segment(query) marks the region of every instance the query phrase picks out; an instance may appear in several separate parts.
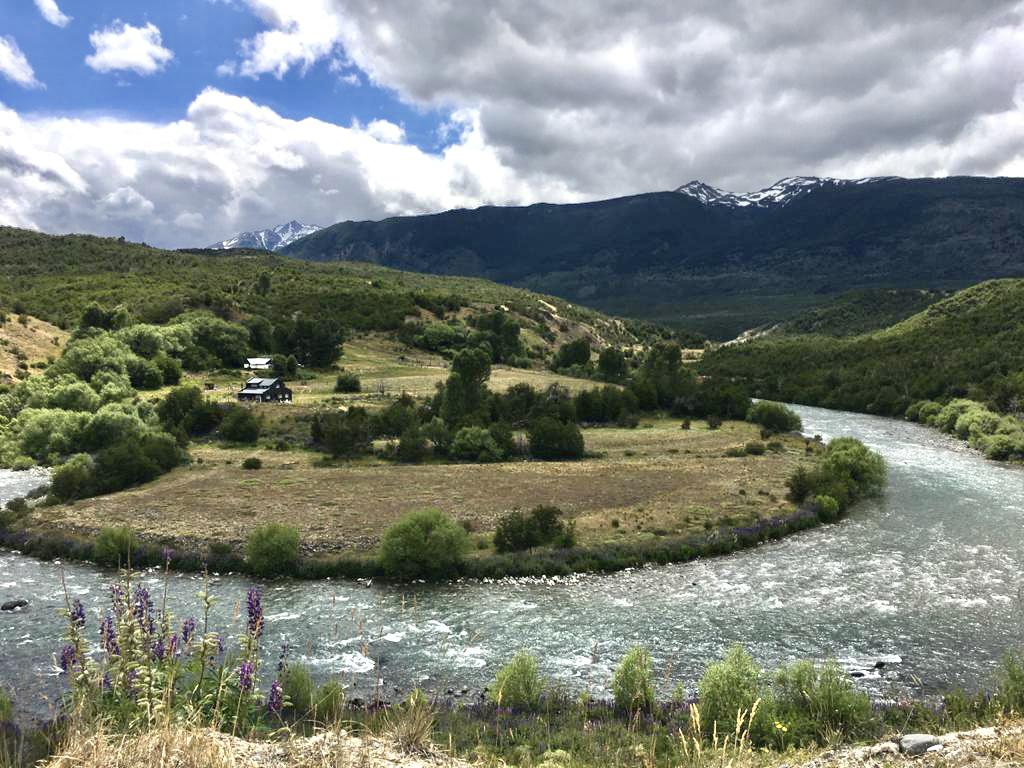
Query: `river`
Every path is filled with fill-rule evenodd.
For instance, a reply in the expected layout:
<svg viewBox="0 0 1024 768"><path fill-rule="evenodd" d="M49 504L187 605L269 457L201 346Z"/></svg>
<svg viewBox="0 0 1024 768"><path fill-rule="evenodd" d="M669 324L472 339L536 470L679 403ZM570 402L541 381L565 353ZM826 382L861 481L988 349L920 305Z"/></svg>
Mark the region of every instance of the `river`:
<svg viewBox="0 0 1024 768"><path fill-rule="evenodd" d="M1018 594L1024 562L1024 469L990 462L951 439L917 425L863 415L798 406L807 434L857 437L884 456L891 474L884 498L859 505L845 520L726 557L675 565L561 579L405 587L347 582L273 582L265 585L265 656L275 659L282 642L291 644L291 658L309 664L320 680L337 674L363 695L379 681L387 695L419 685L436 692L483 689L501 663L522 647L538 654L544 673L571 689L605 694L615 662L633 643L650 647L661 694L668 696L678 683L692 691L704 667L736 642L744 645L767 667L798 658L837 658L874 694L882 697L927 694L958 685L970 689L988 686L1001 653L1024 640ZM24 596L32 604L24 611L0 614L0 683L15 691L23 708L43 713L59 687L52 665L61 635L59 565L0 551L0 601ZM70 591L88 606L90 627L96 629L112 575L92 566L69 564L64 567ZM220 575L214 579L214 626L236 635L238 608L251 581ZM170 606L179 619L198 613L199 576L174 574L170 581ZM36 485L15 473L0 475L0 499ZM144 577L157 591L161 576L151 572Z"/></svg>

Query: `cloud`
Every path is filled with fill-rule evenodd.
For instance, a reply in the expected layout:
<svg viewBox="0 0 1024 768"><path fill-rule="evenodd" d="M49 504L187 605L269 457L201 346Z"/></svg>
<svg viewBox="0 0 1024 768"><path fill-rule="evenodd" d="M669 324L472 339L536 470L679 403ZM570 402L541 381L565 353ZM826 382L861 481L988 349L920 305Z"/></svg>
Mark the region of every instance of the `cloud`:
<svg viewBox="0 0 1024 768"><path fill-rule="evenodd" d="M62 28L68 25L73 18L65 15L58 6L56 0L34 0L36 6L45 20L51 24Z"/></svg>
<svg viewBox="0 0 1024 768"><path fill-rule="evenodd" d="M292 219L319 223L374 218L490 203L533 202L542 199L575 199L574 193L558 180L541 176L525 178L508 168L482 135L478 117L471 109L454 114L452 143L441 153L428 153L406 142L402 127L384 120L344 126L314 119L292 120L250 100L210 88L195 97L183 119L166 124L106 118L75 119L20 114L0 106L0 161L0 223L36 228L51 232L83 231L131 238L170 247L205 245L240 231L261 228Z"/></svg>
<svg viewBox="0 0 1024 768"><path fill-rule="evenodd" d="M161 32L152 22L138 28L117 19L111 26L92 32L89 39L96 52L85 58L87 66L99 72L105 73L122 70L130 70L144 76L153 74L163 69L174 56L173 52L163 46Z"/></svg>
<svg viewBox="0 0 1024 768"><path fill-rule="evenodd" d="M32 67L12 36L0 36L0 75L9 80L25 88L45 88L43 84L37 80Z"/></svg>
<svg viewBox="0 0 1024 768"><path fill-rule="evenodd" d="M969 149L981 124L1019 148L1011 136L1020 108L1014 97L1024 78L1024 5L1018 0L938 0L929 3L829 0L692 0L684 4L650 0L483 0L468 13L464 4L394 0L383 6L376 0L244 0L268 28L241 44L239 70L251 76L305 71L320 61L344 60L409 104L430 109L475 109L483 134L505 163L523 174L550 173L591 197L673 187L696 176L738 190L756 189L788 174L847 173L886 160L885 173L932 175L949 171L996 173L1013 164Z"/></svg>

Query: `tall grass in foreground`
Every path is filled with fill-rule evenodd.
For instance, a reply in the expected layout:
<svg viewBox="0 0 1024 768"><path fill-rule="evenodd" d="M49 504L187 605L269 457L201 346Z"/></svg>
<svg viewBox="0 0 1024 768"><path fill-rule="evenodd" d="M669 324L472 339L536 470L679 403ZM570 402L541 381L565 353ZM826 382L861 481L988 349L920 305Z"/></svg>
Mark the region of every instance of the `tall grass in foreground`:
<svg viewBox="0 0 1024 768"><path fill-rule="evenodd" d="M336 680L317 687L306 667L291 664L285 647L275 668L261 668L259 649L265 642L262 595L251 589L239 617L244 629L230 647L208 621L213 600L207 583L200 594L200 616L179 621L167 611L167 568L163 588L154 594L128 570L110 589L109 606L92 626L83 605L65 592L66 635L56 661L70 686L61 715L47 731L22 733L9 724L11 703L0 694L0 768L23 768L59 748L51 768L143 765L184 767L231 765L231 736L295 745L306 743L296 737L317 734L330 742L336 765L344 765L341 729L384 735L396 751L431 756L441 744L451 756L466 756L490 766L505 763L532 767L711 768L771 764L771 755L878 738L887 732L961 730L1024 711L1024 662L1010 654L1003 665L996 696L949 694L939 707L916 702L893 706L874 704L835 663L800 662L767 673L739 646L708 667L698 685L699 699L682 694L673 702L659 702L654 698L653 665L649 651L638 646L625 655L609 683L615 701L574 698L542 677L538 659L521 651L498 674L487 698L472 704L437 703L416 690L401 704L358 706L346 703L344 689ZM283 766L328 765L297 758Z"/></svg>

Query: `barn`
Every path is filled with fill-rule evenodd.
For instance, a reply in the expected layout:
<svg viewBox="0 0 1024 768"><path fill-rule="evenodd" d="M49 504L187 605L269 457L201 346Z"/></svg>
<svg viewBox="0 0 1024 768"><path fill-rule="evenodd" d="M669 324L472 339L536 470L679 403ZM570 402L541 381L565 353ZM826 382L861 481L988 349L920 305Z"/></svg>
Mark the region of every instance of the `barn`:
<svg viewBox="0 0 1024 768"><path fill-rule="evenodd" d="M262 402L291 402L293 394L291 389L285 386L284 381L279 378L261 378L255 377L247 380L245 384L236 396L239 401Z"/></svg>

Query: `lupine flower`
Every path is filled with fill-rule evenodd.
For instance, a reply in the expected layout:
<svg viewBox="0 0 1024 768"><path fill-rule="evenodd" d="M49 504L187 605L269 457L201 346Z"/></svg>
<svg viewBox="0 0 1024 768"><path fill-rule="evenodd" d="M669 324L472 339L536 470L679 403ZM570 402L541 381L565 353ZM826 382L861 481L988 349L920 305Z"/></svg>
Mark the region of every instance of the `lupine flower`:
<svg viewBox="0 0 1024 768"><path fill-rule="evenodd" d="M247 595L248 628L249 634L254 638L259 638L262 632L263 626L263 612L261 602L261 592L255 587L251 587Z"/></svg>
<svg viewBox="0 0 1024 768"><path fill-rule="evenodd" d="M80 628L84 627L85 623L85 611L84 606L80 600L75 599L72 603L69 615L69 618L73 626Z"/></svg>
<svg viewBox="0 0 1024 768"><path fill-rule="evenodd" d="M102 690L105 692L111 692L113 685L109 673L105 673L102 679Z"/></svg>
<svg viewBox="0 0 1024 768"><path fill-rule="evenodd" d="M59 666L64 673L68 673L75 663L77 659L77 655L74 647L70 645L65 645L61 652L59 660Z"/></svg>
<svg viewBox="0 0 1024 768"><path fill-rule="evenodd" d="M155 626L152 614L153 610L153 603L148 589L142 585L137 585L133 594L132 610L135 617L143 629L149 633L153 633Z"/></svg>
<svg viewBox="0 0 1024 768"><path fill-rule="evenodd" d="M254 681L255 666L253 662L249 661L243 661L240 666L239 673L239 687L242 692L249 692L253 689Z"/></svg>
<svg viewBox="0 0 1024 768"><path fill-rule="evenodd" d="M267 708L269 713L274 714L279 714L283 707L283 688L278 680L274 680L271 686L267 702Z"/></svg>
<svg viewBox="0 0 1024 768"><path fill-rule="evenodd" d="M181 630L181 638L183 646L188 646L195 633L196 627L196 620L190 617L183 622Z"/></svg>
<svg viewBox="0 0 1024 768"><path fill-rule="evenodd" d="M278 672L283 673L287 665L287 658L290 648L289 644L285 641L282 645L278 663Z"/></svg>
<svg viewBox="0 0 1024 768"><path fill-rule="evenodd" d="M223 638L219 634L217 637L218 656L222 656L225 651L225 644Z"/></svg>
<svg viewBox="0 0 1024 768"><path fill-rule="evenodd" d="M105 651L111 656L115 656L120 655L120 650L117 638L117 632L114 618L109 614L104 617L101 623L100 628L101 643Z"/></svg>
<svg viewBox="0 0 1024 768"><path fill-rule="evenodd" d="M159 637L154 644L151 651L152 657L157 660L163 661L166 655L166 649L163 637Z"/></svg>

